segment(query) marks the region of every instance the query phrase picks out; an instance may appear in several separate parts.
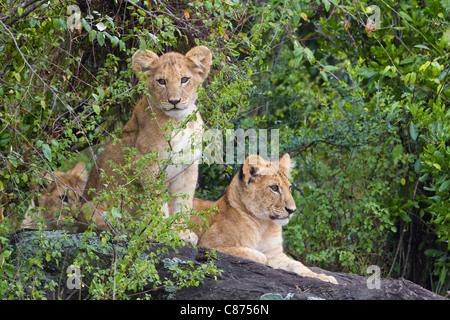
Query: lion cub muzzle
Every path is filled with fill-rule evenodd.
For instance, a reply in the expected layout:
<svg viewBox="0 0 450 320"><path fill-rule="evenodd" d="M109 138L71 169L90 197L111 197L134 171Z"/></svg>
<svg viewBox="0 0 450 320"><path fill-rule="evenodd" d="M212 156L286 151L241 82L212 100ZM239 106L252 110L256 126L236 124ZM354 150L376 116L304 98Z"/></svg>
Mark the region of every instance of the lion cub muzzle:
<svg viewBox="0 0 450 320"><path fill-rule="evenodd" d="M276 224L283 225L288 223L293 214L296 210L296 208L291 208L285 207L285 212L279 213L275 213L270 215L269 218L275 222Z"/></svg>

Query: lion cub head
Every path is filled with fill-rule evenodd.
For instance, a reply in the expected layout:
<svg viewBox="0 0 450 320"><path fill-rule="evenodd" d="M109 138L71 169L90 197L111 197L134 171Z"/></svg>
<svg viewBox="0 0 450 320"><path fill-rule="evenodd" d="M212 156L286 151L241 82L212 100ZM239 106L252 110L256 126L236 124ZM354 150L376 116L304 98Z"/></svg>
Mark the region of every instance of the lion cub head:
<svg viewBox="0 0 450 320"><path fill-rule="evenodd" d="M69 214L77 209L80 202L79 200L80 196L83 192L87 179L87 172L84 163L79 162L70 170L66 172L59 171L55 171L51 174L45 172L42 177L44 181L48 181L48 184L41 186L39 191L40 196L35 198L32 204L26 213L22 225L23 228L27 228L36 229L37 225L31 216L29 211L35 208L39 208L39 214L41 215L48 230L56 230L65 228L64 222ZM39 216L37 220L41 220Z"/></svg>
<svg viewBox="0 0 450 320"><path fill-rule="evenodd" d="M276 224L282 226L288 223L292 215L296 210L296 206L291 193L291 184L289 180L290 176L291 166L290 156L286 153L278 161L270 162L256 155L252 155L247 158L242 166L238 175L239 183L239 196L245 208L258 218L264 220L271 220Z"/></svg>
<svg viewBox="0 0 450 320"><path fill-rule="evenodd" d="M202 83L208 74L212 63L212 56L210 51L207 47L201 46L197 46L190 50L185 56L179 53L171 52L165 54L159 57L155 52L146 49L143 54L140 49L132 56L132 65L134 70L137 74L141 72L147 75L147 84L150 94L150 101L152 106L160 108L170 117L181 118L185 117L193 111L198 97L197 92L198 85Z"/></svg>

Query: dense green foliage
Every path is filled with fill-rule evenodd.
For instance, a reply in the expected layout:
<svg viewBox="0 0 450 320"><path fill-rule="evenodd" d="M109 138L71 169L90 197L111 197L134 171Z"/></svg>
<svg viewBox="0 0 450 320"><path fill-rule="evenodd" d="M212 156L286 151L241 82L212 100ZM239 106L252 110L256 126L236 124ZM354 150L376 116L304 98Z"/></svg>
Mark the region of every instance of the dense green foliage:
<svg viewBox="0 0 450 320"><path fill-rule="evenodd" d="M293 173L294 195L299 211L283 231L288 254L310 265L365 275L368 265L379 265L385 276L404 277L442 294L449 290L450 208L450 18L450 6L446 0L422 1L377 1L375 7L368 1L293 0L285 1L148 1L142 0L67 1L5 0L0 5L0 193L0 298L40 298L42 294L34 290L44 259L60 259L49 243L42 241L42 250L23 271L11 262L12 248L7 245L5 236L14 231L34 196L31 185L37 184L40 170L69 169L76 160L83 160L90 168L102 145L119 132L139 99L142 89L131 70L130 59L135 50L147 48L159 53L175 50L185 53L197 43L212 49L214 60L210 76L200 91L198 105L208 128L279 129L280 153L289 152L297 164ZM90 289L94 298L112 298L113 287L115 297L124 298L130 290L139 291L143 283L157 279L148 265L141 265L136 257L145 249L148 228L137 224L138 231L130 255L117 260L123 271L113 277L101 270L91 270L96 277ZM213 198L222 194L239 164L203 164L197 195ZM182 270L179 283L154 284L170 286L194 285L207 273L217 273L212 265L200 270ZM181 243L167 230L158 241L174 246ZM79 256L79 263L89 264L89 245L84 256ZM104 234L105 243L114 238L112 234ZM113 284L126 283L119 292ZM148 209L157 204L148 197ZM197 275L191 282L186 280L190 273ZM131 191L122 197L133 197Z"/></svg>

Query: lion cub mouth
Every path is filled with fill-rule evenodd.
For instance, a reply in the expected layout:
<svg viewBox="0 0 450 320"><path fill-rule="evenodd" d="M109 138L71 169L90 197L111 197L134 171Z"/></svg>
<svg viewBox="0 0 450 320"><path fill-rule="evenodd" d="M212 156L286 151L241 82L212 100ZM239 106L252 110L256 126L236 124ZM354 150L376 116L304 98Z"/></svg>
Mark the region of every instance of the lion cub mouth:
<svg viewBox="0 0 450 320"><path fill-rule="evenodd" d="M172 111L180 111L185 110L177 107L174 107L170 109L166 109L167 112Z"/></svg>
<svg viewBox="0 0 450 320"><path fill-rule="evenodd" d="M185 111L189 108L189 104L187 103L180 103L176 105L169 104L171 105L165 104L161 104L161 106L160 106L163 110L165 112L175 112Z"/></svg>
<svg viewBox="0 0 450 320"><path fill-rule="evenodd" d="M168 106L162 105L162 109L166 112L173 111L181 111L185 109L186 108L181 108L183 107L176 105L178 106L174 106L172 105Z"/></svg>
<svg viewBox="0 0 450 320"><path fill-rule="evenodd" d="M162 106L162 109L166 115L178 118L183 118L189 114L190 112L189 108L180 106L172 106L170 107Z"/></svg>
<svg viewBox="0 0 450 320"><path fill-rule="evenodd" d="M269 214L269 218L273 221L281 222L282 220L287 221L289 221L291 217L291 215L287 214L289 215L279 215L275 213L271 214Z"/></svg>
<svg viewBox="0 0 450 320"><path fill-rule="evenodd" d="M271 215L269 216L271 220L281 220L290 219L290 217L288 216L281 216L283 217L273 216Z"/></svg>
<svg viewBox="0 0 450 320"><path fill-rule="evenodd" d="M279 216L269 215L269 218L277 225L282 226L286 225L289 221L290 220L290 216Z"/></svg>

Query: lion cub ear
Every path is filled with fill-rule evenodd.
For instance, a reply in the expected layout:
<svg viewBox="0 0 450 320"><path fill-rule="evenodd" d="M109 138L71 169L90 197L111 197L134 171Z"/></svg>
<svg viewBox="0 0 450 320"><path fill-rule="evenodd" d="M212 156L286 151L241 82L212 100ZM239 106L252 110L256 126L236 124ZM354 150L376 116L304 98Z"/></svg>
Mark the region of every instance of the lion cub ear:
<svg viewBox="0 0 450 320"><path fill-rule="evenodd" d="M295 165L295 163L291 163L291 159L289 154L287 153L285 153L278 161L279 166L282 171L286 174L289 179L290 177L291 171L292 169Z"/></svg>
<svg viewBox="0 0 450 320"><path fill-rule="evenodd" d="M69 174L74 178L76 179L77 187L80 189L84 189L88 178L88 176L85 164L82 162L78 162L72 169L67 172Z"/></svg>
<svg viewBox="0 0 450 320"><path fill-rule="evenodd" d="M186 54L186 58L193 62L194 68L199 74L204 80L209 73L212 62L212 53L207 47L203 46L198 46L193 48Z"/></svg>
<svg viewBox="0 0 450 320"><path fill-rule="evenodd" d="M251 155L246 158L246 159L240 170L239 177L242 180L246 179L247 181L248 179L248 184L249 184L254 181L254 178L262 173L263 169L265 168L267 163L264 159L257 155Z"/></svg>
<svg viewBox="0 0 450 320"><path fill-rule="evenodd" d="M135 73L144 72L148 71L154 68L155 68L157 62L158 62L159 58L157 54L149 50L145 50L143 54L140 49L133 54L132 59L132 63L133 69Z"/></svg>

